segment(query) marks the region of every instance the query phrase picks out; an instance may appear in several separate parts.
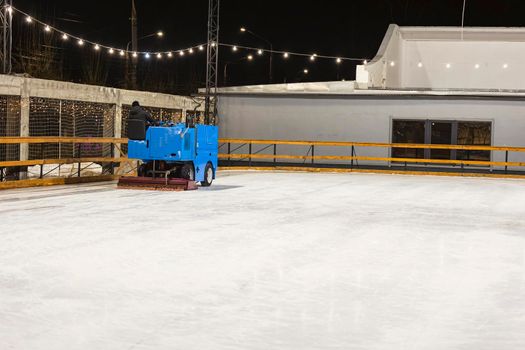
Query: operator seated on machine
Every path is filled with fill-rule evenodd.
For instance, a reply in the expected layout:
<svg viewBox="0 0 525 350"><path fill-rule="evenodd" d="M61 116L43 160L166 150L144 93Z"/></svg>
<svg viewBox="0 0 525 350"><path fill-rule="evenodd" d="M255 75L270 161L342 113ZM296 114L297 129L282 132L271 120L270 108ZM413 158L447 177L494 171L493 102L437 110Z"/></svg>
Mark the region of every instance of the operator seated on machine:
<svg viewBox="0 0 525 350"><path fill-rule="evenodd" d="M150 113L143 109L140 105L138 101L135 101L132 103L132 107L129 114L129 120L140 120L145 122L146 126L153 126L158 125L159 122L153 118L152 118Z"/></svg>
<svg viewBox="0 0 525 350"><path fill-rule="evenodd" d="M137 100L132 103L132 107L129 113L128 122L128 138L134 140L144 140L145 138L146 132L149 126L159 125L159 122L152 117L150 113L143 109Z"/></svg>

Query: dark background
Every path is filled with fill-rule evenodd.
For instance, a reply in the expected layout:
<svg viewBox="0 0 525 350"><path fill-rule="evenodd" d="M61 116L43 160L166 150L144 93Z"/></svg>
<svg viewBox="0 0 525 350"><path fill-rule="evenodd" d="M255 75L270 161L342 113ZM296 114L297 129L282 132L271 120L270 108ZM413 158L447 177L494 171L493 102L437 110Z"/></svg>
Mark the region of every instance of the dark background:
<svg viewBox="0 0 525 350"><path fill-rule="evenodd" d="M221 0L220 42L266 48L266 43L246 33L240 34L239 27L244 26L273 43L274 49L279 50L371 59L376 54L389 23L407 26L460 26L463 0L337 0L333 1L267 0L252 1ZM25 23L19 14L14 16L14 69L16 73L26 73L32 76L119 87L126 87L124 60L118 56L110 57L106 52L96 53L89 45L81 48L71 42L63 44L57 35L47 36L38 25ZM124 49L131 36L130 23L131 0L84 1L76 0L14 0L13 5L37 18L69 33L106 45ZM164 38L148 38L139 42L140 51L154 51L178 49L206 42L208 0L136 0L138 13L139 37L161 29L166 33ZM184 94L192 94L205 83L205 53L200 53L190 57L146 61L142 58L139 63L139 89ZM274 55L274 82L322 81L341 79L354 80L356 63L346 62L338 67L333 60L318 60L312 64L307 58L291 58L285 61L280 55ZM525 0L467 0L465 26L525 26ZM243 59L248 53L242 49L236 53L224 47L220 54L219 81L223 85L224 64L228 61L228 85L262 84L268 82L268 53L250 63ZM301 72L307 67L310 73L306 76Z"/></svg>

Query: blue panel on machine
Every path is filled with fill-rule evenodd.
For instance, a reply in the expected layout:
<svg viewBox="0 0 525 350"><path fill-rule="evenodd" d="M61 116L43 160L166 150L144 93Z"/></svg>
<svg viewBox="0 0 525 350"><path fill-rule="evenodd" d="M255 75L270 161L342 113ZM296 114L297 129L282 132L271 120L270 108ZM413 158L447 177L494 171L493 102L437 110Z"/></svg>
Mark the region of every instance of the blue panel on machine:
<svg viewBox="0 0 525 350"><path fill-rule="evenodd" d="M162 160L166 160L178 157L180 160L181 154L181 146L182 142L181 137L183 130L178 127L152 127L148 131L147 139L149 137L149 149L151 159Z"/></svg>

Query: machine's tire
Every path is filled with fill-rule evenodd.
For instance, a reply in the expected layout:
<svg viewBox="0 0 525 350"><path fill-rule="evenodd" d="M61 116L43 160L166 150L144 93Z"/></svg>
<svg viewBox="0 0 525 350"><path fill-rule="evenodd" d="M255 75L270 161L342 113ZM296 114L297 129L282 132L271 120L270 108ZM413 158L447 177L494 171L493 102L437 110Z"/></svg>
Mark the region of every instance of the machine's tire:
<svg viewBox="0 0 525 350"><path fill-rule="evenodd" d="M181 171L181 177L184 179L194 181L195 179L195 172L192 164L186 164L182 166Z"/></svg>
<svg viewBox="0 0 525 350"><path fill-rule="evenodd" d="M137 169L137 174L139 177L143 177L147 176L146 171L147 173L147 165L146 163L142 163Z"/></svg>
<svg viewBox="0 0 525 350"><path fill-rule="evenodd" d="M210 164L212 163L208 163L205 168L204 175L204 181L201 181L201 186L206 187L212 186L211 185L213 181L213 175L214 171L213 170L213 166Z"/></svg>
<svg viewBox="0 0 525 350"><path fill-rule="evenodd" d="M175 167L171 169L172 171L169 176L171 178L181 178L181 167Z"/></svg>

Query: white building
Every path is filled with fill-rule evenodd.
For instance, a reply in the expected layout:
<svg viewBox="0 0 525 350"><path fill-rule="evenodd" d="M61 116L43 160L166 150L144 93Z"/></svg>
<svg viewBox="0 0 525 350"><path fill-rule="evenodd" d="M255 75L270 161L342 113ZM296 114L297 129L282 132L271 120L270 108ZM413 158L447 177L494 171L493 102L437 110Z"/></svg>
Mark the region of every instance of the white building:
<svg viewBox="0 0 525 350"><path fill-rule="evenodd" d="M222 138L233 138L283 140L344 141L394 143L428 143L507 146L525 146L525 65L522 61L525 51L525 28L490 28L402 27L391 25L375 58L368 63L357 67L357 81L248 86L221 89L219 107ZM393 150L382 148L358 149L360 156L436 158L505 161L504 152L475 152L439 150ZM525 161L521 153L511 153L509 161ZM326 154L338 154L341 150L329 149Z"/></svg>

